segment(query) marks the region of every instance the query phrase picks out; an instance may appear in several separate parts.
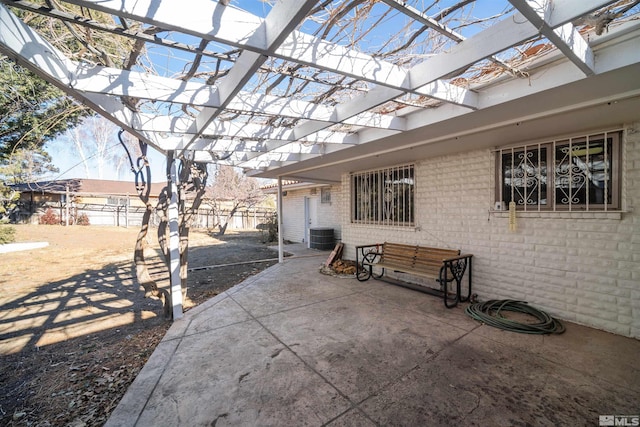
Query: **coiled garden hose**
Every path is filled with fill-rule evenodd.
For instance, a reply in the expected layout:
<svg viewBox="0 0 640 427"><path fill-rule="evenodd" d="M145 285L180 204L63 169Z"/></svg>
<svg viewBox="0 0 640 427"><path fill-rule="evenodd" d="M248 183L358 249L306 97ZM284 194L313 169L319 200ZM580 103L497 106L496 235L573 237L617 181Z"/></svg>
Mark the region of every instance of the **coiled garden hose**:
<svg viewBox="0 0 640 427"><path fill-rule="evenodd" d="M513 300L490 300L485 302L470 304L465 310L466 314L473 318L490 326L509 331L528 334L562 334L565 330L564 325L558 320L550 316L546 313L531 306L526 302ZM508 311L527 314L538 319L539 323L524 323L505 318L500 312Z"/></svg>

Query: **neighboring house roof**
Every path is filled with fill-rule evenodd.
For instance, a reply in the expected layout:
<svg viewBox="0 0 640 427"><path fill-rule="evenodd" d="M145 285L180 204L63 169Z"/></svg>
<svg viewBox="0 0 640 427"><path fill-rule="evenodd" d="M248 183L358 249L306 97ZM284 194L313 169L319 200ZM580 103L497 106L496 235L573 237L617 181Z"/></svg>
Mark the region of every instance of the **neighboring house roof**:
<svg viewBox="0 0 640 427"><path fill-rule="evenodd" d="M285 186L290 186L301 183L301 181L295 180L282 180L282 185ZM263 186L259 187L264 190L272 188L277 188L279 183L275 182L271 182L271 183L263 185Z"/></svg>
<svg viewBox="0 0 640 427"><path fill-rule="evenodd" d="M317 188L330 186L330 184L323 183L319 183L305 182L294 180L283 180L282 185L283 189L289 190L300 189ZM277 182L261 186L264 193L269 194L276 194L278 186Z"/></svg>
<svg viewBox="0 0 640 427"><path fill-rule="evenodd" d="M65 179L63 180L42 181L36 182L10 185L14 190L22 192L31 192L55 194L64 194L67 190L67 185L69 191L74 194L109 195L137 195L136 187L133 181L98 180L96 179ZM165 183L151 183L151 196L157 196L165 185Z"/></svg>
<svg viewBox="0 0 640 427"><path fill-rule="evenodd" d="M277 181L261 186L260 188L262 191L269 194L274 193L277 191L278 185ZM296 180L282 180L282 184L283 188L285 187L289 188L295 185L303 184L305 184L301 182Z"/></svg>

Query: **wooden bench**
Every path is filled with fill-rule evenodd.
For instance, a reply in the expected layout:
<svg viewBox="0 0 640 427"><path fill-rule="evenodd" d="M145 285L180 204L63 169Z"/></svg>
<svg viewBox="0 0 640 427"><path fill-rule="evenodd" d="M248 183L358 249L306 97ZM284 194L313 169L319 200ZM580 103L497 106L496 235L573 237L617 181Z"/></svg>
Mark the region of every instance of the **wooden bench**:
<svg viewBox="0 0 640 427"><path fill-rule="evenodd" d="M356 246L356 276L359 281L365 281L372 277L376 279L383 279L386 271L402 272L415 276L428 279L434 279L440 285L440 289L433 288L396 280L386 280L392 283L443 297L444 303L447 308L455 307L460 302L466 302L471 298L472 281L471 264L472 254L462 254L457 250L400 244L386 242L382 244L376 244ZM462 279L468 267L468 284L467 294L464 298L461 293L462 285ZM455 288L448 287L455 282Z"/></svg>

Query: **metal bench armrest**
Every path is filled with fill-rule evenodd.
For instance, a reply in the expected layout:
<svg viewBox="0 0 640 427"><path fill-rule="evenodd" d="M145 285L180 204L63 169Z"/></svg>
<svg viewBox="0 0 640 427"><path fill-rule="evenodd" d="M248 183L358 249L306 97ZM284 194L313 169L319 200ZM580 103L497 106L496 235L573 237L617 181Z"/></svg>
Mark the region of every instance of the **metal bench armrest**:
<svg viewBox="0 0 640 427"><path fill-rule="evenodd" d="M356 246L356 276L358 280L363 281L367 280L371 275L371 264L382 255L382 250L383 244L379 243L373 243L375 244L360 245ZM367 264L369 267L369 271L367 274L365 267Z"/></svg>
<svg viewBox="0 0 640 427"><path fill-rule="evenodd" d="M471 254L460 254L460 255L453 257L447 258L442 260L443 263L464 259L473 257L473 255Z"/></svg>

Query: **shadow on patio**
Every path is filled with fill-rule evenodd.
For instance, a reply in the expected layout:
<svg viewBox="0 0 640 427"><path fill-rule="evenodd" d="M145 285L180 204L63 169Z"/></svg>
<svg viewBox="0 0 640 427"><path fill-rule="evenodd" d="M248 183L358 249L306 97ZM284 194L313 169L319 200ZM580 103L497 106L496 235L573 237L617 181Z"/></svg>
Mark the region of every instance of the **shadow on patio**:
<svg viewBox="0 0 640 427"><path fill-rule="evenodd" d="M274 425L425 425L448 424L473 425L598 425L599 415L616 414L637 415L640 398L640 371L637 364L640 342L569 323L565 334L557 336L528 336L497 330L467 318L462 307L445 309L440 299L377 281L365 282L322 275L317 271L325 256L285 260L185 314L185 318L175 322L106 424L112 426L139 425L169 426Z"/></svg>

